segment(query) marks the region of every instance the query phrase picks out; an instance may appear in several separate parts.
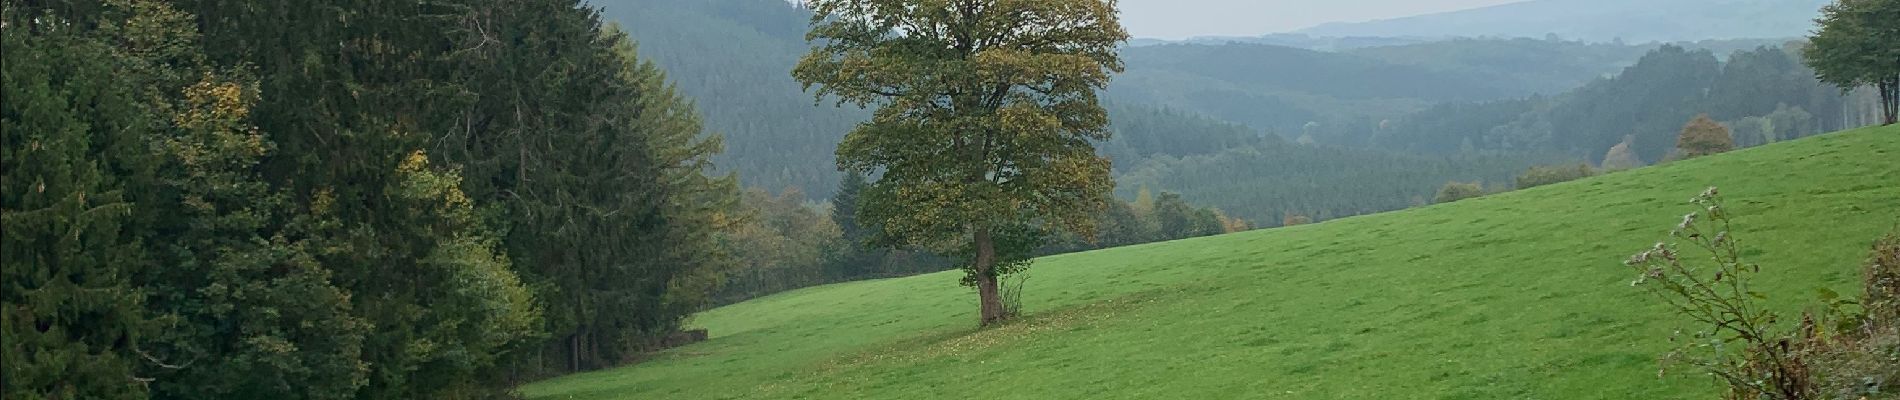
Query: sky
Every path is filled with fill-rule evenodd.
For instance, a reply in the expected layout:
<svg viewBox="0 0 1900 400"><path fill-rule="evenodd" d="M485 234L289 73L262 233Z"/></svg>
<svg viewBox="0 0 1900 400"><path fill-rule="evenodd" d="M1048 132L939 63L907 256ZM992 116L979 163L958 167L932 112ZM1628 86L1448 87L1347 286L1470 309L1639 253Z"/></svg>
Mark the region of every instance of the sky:
<svg viewBox="0 0 1900 400"><path fill-rule="evenodd" d="M1351 22L1402 17L1517 2L1523 0L1120 0L1123 24L1137 38L1179 39L1197 36L1252 36L1296 30L1328 22Z"/></svg>

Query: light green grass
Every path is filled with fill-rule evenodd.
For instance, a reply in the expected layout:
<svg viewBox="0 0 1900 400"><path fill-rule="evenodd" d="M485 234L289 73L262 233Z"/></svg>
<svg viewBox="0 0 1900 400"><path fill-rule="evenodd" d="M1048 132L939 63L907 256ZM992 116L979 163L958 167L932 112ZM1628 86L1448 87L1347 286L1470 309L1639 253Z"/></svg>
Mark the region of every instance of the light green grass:
<svg viewBox="0 0 1900 400"><path fill-rule="evenodd" d="M1621 260L1659 240L1690 208L1686 201L1708 186L1721 186L1736 217L1737 237L1764 271L1758 281L1776 303L1791 311L1808 302L1820 286L1858 294L1858 267L1871 240L1900 221L1900 127L1840 133L1455 203L1302 226L1043 258L1031 269L1025 301L1031 316L997 329L975 331L975 296L950 273L827 286L788 293L704 312L692 322L711 330L713 339L640 365L543 381L521 389L532 399L707 399L746 398L875 399L1152 399L1156 398L1419 399L1616 399L1715 398L1711 381L1687 369L1659 379L1655 362L1677 320L1635 287Z"/></svg>

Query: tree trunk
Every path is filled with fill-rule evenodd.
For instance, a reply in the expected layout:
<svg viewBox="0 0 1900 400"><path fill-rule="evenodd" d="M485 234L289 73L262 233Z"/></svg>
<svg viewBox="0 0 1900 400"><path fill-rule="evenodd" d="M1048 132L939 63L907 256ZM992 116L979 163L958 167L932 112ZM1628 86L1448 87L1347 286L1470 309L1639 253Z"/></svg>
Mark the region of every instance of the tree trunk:
<svg viewBox="0 0 1900 400"><path fill-rule="evenodd" d="M1883 117L1883 125L1894 125L1900 117L1900 96L1900 77L1894 77L1888 79L1880 84L1878 88L1880 98L1881 98Z"/></svg>
<svg viewBox="0 0 1900 400"><path fill-rule="evenodd" d="M568 372L576 372L580 371L581 342L581 335L578 331L570 335L569 340L569 355Z"/></svg>
<svg viewBox="0 0 1900 400"><path fill-rule="evenodd" d="M1007 317L1000 294L998 280L995 273L996 257L994 243L991 234L987 228L979 228L976 232L973 239L976 250L975 264L974 268L977 276L977 286L980 302L980 326L989 326L1001 321Z"/></svg>

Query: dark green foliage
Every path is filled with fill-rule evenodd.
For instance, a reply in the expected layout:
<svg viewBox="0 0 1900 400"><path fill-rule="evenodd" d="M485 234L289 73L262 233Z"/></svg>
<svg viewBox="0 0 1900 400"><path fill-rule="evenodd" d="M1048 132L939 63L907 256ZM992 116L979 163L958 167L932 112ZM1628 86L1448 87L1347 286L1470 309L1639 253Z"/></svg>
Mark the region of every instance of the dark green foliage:
<svg viewBox="0 0 1900 400"><path fill-rule="evenodd" d="M881 277L892 277L939 271L950 267L949 260L925 253L895 249L890 243L881 241L881 228L874 219L860 219L862 192L870 186L868 180L863 174L847 170L830 202L829 215L832 223L840 229L840 246L829 262L830 280L837 281Z"/></svg>
<svg viewBox="0 0 1900 400"><path fill-rule="evenodd" d="M1453 102L1441 103L1419 112L1397 120L1389 129L1381 129L1371 139L1378 147L1415 153L1432 154L1449 154L1472 153L1497 149L1527 150L1547 146L1543 138L1528 138L1497 134L1503 127L1514 123L1527 114L1547 106L1548 98L1539 96L1524 99L1502 100L1482 102Z"/></svg>
<svg viewBox="0 0 1900 400"><path fill-rule="evenodd" d="M1596 175L1597 171L1588 164L1575 164L1577 165L1533 166L1515 179L1515 189L1523 189L1581 179Z"/></svg>
<svg viewBox="0 0 1900 400"><path fill-rule="evenodd" d="M1223 233L1222 223L1211 209L1198 209L1190 205L1178 194L1164 191L1157 199L1153 211L1153 216L1159 235L1169 239L1177 239L1208 236Z"/></svg>
<svg viewBox="0 0 1900 400"><path fill-rule="evenodd" d="M471 2L428 6L381 2L344 3L318 7L297 3L268 3L242 7L211 0L184 3L198 14L208 59L217 64L254 66L262 96L251 114L253 123L278 147L261 165L265 180L282 189L301 207L332 221L314 226L313 259L333 272L330 282L347 291L353 312L371 327L362 339L362 360L369 368L356 397L383 398L470 397L480 386L473 384L508 353L536 337L540 328L534 306L516 272L501 255L491 225L475 216L473 200L459 189L463 181L451 165L433 165L420 150L437 141L431 134L451 134L470 127L459 110L468 99L460 94L483 87L459 83L446 72L457 62L450 53L470 26L417 22L456 18L469 10L559 13L559 3L545 9L513 10ZM310 393L352 392L352 388L305 389ZM483 171L480 165L471 165L471 174ZM583 13L569 5L566 14Z"/></svg>
<svg viewBox="0 0 1900 400"><path fill-rule="evenodd" d="M1109 140L1101 144L1099 152L1111 160L1116 171L1125 172L1140 166L1144 161L1160 156L1180 157L1216 153L1231 148L1282 141L1278 136L1253 131L1248 127L1195 114L1167 109L1117 104L1106 105L1111 120L1110 129L1115 133Z"/></svg>
<svg viewBox="0 0 1900 400"><path fill-rule="evenodd" d="M1162 239L1160 229L1154 218L1150 217L1152 210L1145 215L1129 203L1117 201L1108 205L1098 223L1098 230L1095 245L1102 249L1157 241Z"/></svg>
<svg viewBox="0 0 1900 400"><path fill-rule="evenodd" d="M859 203L863 191L869 186L869 182L864 174L854 171L847 171L841 179L837 189L831 199L831 220L841 229L841 238L850 249L875 247L871 244L872 239L878 237L877 226L860 223L858 217Z"/></svg>
<svg viewBox="0 0 1900 400"><path fill-rule="evenodd" d="M152 267L142 249L131 190L151 168L141 139L156 122L136 90L141 82L125 75L135 58L109 36L70 27L94 24L116 26L125 19L73 13L78 8L99 4L59 4L73 8L25 8L7 1L0 12L6 27L1 35L0 80L0 171L5 171L0 185L0 241L0 325L0 368L6 376L0 396L9 399L138 399L147 395L137 372L144 361L135 356L141 343L152 331L142 307L142 291L132 278Z"/></svg>
<svg viewBox="0 0 1900 400"><path fill-rule="evenodd" d="M566 0L330 3L125 0L5 3L4 111L0 113L0 141L5 151L0 215L6 228L3 304L7 398L94 398L459 399L505 397L511 380L527 374L616 364L634 355L650 336L666 334L707 302L725 264L713 236L734 197L732 179L706 175L720 141L701 132L693 108L674 94L657 67L637 60L623 34L602 28L592 10Z"/></svg>
<svg viewBox="0 0 1900 400"><path fill-rule="evenodd" d="M711 234L721 227L714 217L728 208L735 197L732 180L702 175L722 143L716 136L703 136L695 110L675 94L658 67L636 57L632 44L616 29L604 29L592 12L565 1L550 2L510 2L468 33L485 32L503 39L489 44L472 35L463 45L487 50L462 54L479 74L466 83L482 96L457 113L466 119L438 147L446 162L467 165L474 185L469 195L495 206L508 233L508 253L542 289L542 297L548 304L548 332L555 340L534 369L578 370L615 365L640 353L646 338L674 330L684 315L703 306L724 265Z"/></svg>
<svg viewBox="0 0 1900 400"><path fill-rule="evenodd" d="M361 360L363 339L370 326L352 311L348 292L329 283L333 273L315 260L315 252L327 245L313 234L338 222L320 208L301 210L254 172L259 161L272 153L272 143L249 126L248 112L258 96L251 82L209 76L185 89L174 118L174 132L156 143L164 163L160 173L161 195L152 200L156 233L166 240L153 241L155 259L166 266L149 274L150 308L164 317L165 326L148 345L153 356L179 368L160 366L152 368L156 398L347 398L362 385L368 365Z"/></svg>
<svg viewBox="0 0 1900 400"><path fill-rule="evenodd" d="M1464 182L1450 182L1441 187L1434 197L1433 203L1449 203L1484 196L1487 192L1481 183L1475 182L1468 183Z"/></svg>

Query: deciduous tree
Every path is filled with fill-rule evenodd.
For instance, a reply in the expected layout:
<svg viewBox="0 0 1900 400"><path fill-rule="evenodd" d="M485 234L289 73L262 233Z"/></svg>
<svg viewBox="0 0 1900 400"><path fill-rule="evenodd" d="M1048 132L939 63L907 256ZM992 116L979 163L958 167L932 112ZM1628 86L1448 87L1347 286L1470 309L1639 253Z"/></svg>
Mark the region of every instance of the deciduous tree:
<svg viewBox="0 0 1900 400"><path fill-rule="evenodd" d="M1114 0L811 0L807 5L815 12L808 38L815 46L792 73L821 99L829 95L861 107L878 106L873 118L850 132L837 150L841 169L883 173L865 192L865 216L883 220L884 233L902 241L966 258L966 283L979 289L981 325L989 325L1006 318L997 282L998 277L1022 269L1040 239L1057 230L1090 233L1096 212L1109 200L1109 162L1095 154L1094 143L1108 138L1107 117L1096 95L1123 66L1117 49L1129 36L1119 23Z"/></svg>
<svg viewBox="0 0 1900 400"><path fill-rule="evenodd" d="M1678 155L1681 159L1691 158L1731 151L1735 146L1729 129L1711 119L1706 115L1699 115L1691 121L1682 129L1677 143Z"/></svg>
<svg viewBox="0 0 1900 400"><path fill-rule="evenodd" d="M1865 86L1874 86L1880 97L1885 124L1895 124L1900 115L1900 0L1840 0L1823 8L1821 17L1817 19L1820 29L1809 39L1811 44L1804 49L1805 59L1821 81L1849 90Z"/></svg>

